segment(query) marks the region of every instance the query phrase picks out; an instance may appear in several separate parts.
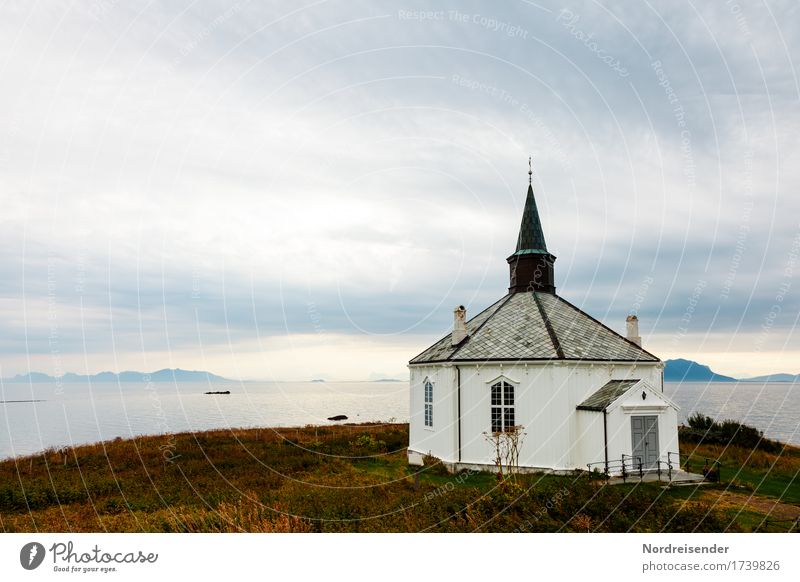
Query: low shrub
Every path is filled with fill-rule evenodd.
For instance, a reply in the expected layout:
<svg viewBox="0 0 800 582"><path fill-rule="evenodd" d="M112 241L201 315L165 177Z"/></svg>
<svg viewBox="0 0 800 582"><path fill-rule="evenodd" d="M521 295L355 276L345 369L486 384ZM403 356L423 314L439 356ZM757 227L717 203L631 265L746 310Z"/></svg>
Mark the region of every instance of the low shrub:
<svg viewBox="0 0 800 582"><path fill-rule="evenodd" d="M688 426L681 426L679 430L679 437L681 441L699 444L706 444L733 445L753 450L757 449L772 453L780 452L784 446L779 442L763 437L763 432L753 427L734 420L727 419L719 422L704 414L696 412L687 419Z"/></svg>
<svg viewBox="0 0 800 582"><path fill-rule="evenodd" d="M423 458L423 464L425 468L425 472L430 475L434 475L445 476L450 474L447 468L440 459L427 453Z"/></svg>

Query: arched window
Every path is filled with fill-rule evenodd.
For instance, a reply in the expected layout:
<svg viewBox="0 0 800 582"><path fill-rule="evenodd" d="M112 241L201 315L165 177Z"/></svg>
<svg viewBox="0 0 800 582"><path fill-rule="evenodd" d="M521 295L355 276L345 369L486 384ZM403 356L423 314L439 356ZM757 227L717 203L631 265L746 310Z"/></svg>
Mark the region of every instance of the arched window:
<svg viewBox="0 0 800 582"><path fill-rule="evenodd" d="M511 431L515 425L514 391L515 387L505 379L501 379L491 386L491 431L495 433Z"/></svg>
<svg viewBox="0 0 800 582"><path fill-rule="evenodd" d="M424 381L424 426L431 428L433 427L433 384L427 377Z"/></svg>

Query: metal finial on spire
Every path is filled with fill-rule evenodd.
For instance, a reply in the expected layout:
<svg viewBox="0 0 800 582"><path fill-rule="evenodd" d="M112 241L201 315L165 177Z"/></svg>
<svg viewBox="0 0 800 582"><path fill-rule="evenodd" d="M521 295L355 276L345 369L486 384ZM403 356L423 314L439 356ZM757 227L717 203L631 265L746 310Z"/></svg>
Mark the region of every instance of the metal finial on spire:
<svg viewBox="0 0 800 582"><path fill-rule="evenodd" d="M529 177L529 184L532 184L532 160L530 155L529 157L529 173L528 171Z"/></svg>

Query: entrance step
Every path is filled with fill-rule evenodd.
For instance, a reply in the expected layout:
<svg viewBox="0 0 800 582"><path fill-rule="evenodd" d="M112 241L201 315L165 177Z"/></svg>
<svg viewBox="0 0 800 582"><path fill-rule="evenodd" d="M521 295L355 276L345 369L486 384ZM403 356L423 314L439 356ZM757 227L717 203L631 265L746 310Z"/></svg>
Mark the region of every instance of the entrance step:
<svg viewBox="0 0 800 582"><path fill-rule="evenodd" d="M693 485L710 483L700 474L691 473L681 470L673 470L671 480L667 472L662 471L660 475L655 471L650 471L646 472L640 477L638 473L633 473L628 475L624 481L621 476L614 476L609 479L608 484L616 484L642 482L661 482L676 486L683 485Z"/></svg>

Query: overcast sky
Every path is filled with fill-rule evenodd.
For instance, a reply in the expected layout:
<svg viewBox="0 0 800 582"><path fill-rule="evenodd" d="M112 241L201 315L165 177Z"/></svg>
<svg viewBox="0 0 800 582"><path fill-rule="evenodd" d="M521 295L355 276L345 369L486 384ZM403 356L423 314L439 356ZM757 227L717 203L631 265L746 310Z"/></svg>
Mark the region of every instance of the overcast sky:
<svg viewBox="0 0 800 582"><path fill-rule="evenodd" d="M527 186L527 157L534 156L533 182L549 249L555 256L558 293L623 334L625 315L638 312L645 346L663 359L687 356L733 376L800 371L800 262L800 84L796 70L800 47L800 10L796 2L701 3L667 2L352 2L140 2L97 0L88 2L9 2L0 9L0 375L181 367L243 378L285 379L405 377L407 361L447 332L458 303L474 315L504 294Z"/></svg>

